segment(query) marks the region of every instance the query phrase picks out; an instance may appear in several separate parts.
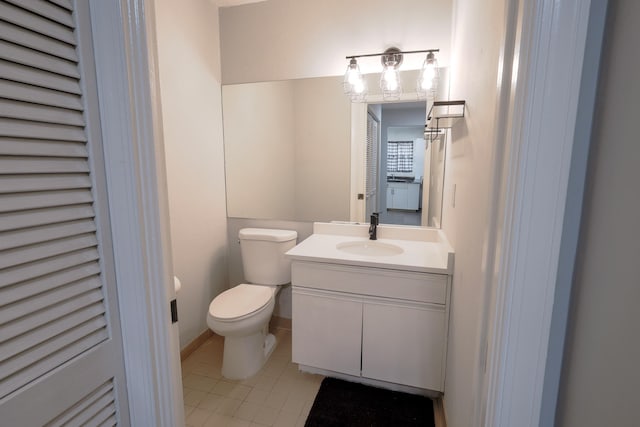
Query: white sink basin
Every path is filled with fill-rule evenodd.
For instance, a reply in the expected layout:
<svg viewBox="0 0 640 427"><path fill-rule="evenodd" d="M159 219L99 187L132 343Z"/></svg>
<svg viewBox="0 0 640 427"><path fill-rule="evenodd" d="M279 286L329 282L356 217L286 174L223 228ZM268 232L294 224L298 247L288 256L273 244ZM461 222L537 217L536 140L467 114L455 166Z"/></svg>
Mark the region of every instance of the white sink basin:
<svg viewBox="0 0 640 427"><path fill-rule="evenodd" d="M395 245L370 240L368 241L352 241L340 243L335 246L338 250L352 254L368 256L390 256L402 254L405 251L400 247Z"/></svg>

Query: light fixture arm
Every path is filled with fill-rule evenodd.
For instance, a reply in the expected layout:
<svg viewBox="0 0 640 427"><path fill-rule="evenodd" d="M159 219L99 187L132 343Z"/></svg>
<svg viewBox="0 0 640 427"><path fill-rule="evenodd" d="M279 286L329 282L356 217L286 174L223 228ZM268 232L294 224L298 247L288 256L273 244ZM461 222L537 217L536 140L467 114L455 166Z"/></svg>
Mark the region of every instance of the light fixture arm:
<svg viewBox="0 0 640 427"><path fill-rule="evenodd" d="M426 50L399 51L399 50L392 53L396 54L405 55L405 54L424 53L430 53L439 52L439 49L428 49ZM366 57L384 56L389 54L387 51L379 53L365 54L346 56L345 59L356 59Z"/></svg>

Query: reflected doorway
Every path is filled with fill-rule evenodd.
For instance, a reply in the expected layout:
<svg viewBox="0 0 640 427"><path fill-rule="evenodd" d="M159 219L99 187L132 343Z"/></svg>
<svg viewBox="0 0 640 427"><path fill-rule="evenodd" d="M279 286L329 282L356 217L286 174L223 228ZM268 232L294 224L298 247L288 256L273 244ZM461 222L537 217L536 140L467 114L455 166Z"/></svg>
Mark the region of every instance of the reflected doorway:
<svg viewBox="0 0 640 427"><path fill-rule="evenodd" d="M428 148L424 138L424 127L426 116L426 102L406 102L369 104L367 110L366 180L366 218L369 218L372 212L380 212L380 223L406 225L422 225L423 196L430 189L427 181L425 191L425 175L428 181L430 161L425 162Z"/></svg>

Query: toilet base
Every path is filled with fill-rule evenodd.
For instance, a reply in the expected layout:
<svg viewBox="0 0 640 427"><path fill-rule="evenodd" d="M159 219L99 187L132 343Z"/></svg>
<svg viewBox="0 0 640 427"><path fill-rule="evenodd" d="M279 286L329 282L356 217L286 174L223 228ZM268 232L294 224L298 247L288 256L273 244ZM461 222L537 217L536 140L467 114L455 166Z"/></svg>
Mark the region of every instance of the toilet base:
<svg viewBox="0 0 640 427"><path fill-rule="evenodd" d="M276 346L276 339L274 335L266 333L267 327L262 330L248 336L237 337L229 336L225 337L223 358L222 373L223 377L234 380L240 380L248 378L257 373L268 359Z"/></svg>
<svg viewBox="0 0 640 427"><path fill-rule="evenodd" d="M268 360L274 349L276 345L276 339L274 335L272 334L267 334L265 338L265 347L264 351L265 357L265 361Z"/></svg>

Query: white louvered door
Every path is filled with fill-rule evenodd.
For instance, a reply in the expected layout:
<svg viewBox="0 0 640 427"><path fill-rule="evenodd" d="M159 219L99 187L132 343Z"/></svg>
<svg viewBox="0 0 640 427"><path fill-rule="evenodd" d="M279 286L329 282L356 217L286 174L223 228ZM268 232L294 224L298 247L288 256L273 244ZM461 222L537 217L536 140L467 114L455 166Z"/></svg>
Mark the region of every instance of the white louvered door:
<svg viewBox="0 0 640 427"><path fill-rule="evenodd" d="M380 124L378 120L371 113L367 113L367 119L366 154L366 163L365 167L366 177L365 193L366 197L366 215L365 220L368 220L371 214L378 211L378 160Z"/></svg>
<svg viewBox="0 0 640 427"><path fill-rule="evenodd" d="M90 28L87 0L0 0L0 425L9 427L38 426L129 426L123 361L108 220Z"/></svg>

